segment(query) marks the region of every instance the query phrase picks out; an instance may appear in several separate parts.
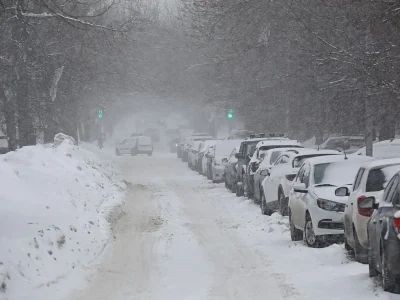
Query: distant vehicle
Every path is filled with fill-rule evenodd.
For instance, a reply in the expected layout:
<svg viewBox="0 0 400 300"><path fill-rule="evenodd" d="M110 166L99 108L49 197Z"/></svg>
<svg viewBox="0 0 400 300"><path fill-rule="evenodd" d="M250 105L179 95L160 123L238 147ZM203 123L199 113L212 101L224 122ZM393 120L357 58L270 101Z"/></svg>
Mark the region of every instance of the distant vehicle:
<svg viewBox="0 0 400 300"><path fill-rule="evenodd" d="M133 133L132 132L131 137L133 137L143 136L143 133L142 133L136 132L138 133Z"/></svg>
<svg viewBox="0 0 400 300"><path fill-rule="evenodd" d="M172 153L178 152L177 151L179 143L179 137L177 137L172 139L171 139L169 143L170 151Z"/></svg>
<svg viewBox="0 0 400 300"><path fill-rule="evenodd" d="M373 156L378 159L396 158L400 158L400 139L394 139L392 140L387 140L376 142L373 145ZM354 153L354 155L366 155L366 147L364 146Z"/></svg>
<svg viewBox="0 0 400 300"><path fill-rule="evenodd" d="M265 171L268 174L261 184L261 210L263 214L269 214L271 211L271 207L275 208L279 211L281 215L286 216L287 214L289 194L290 187L299 170L300 166L309 158L316 157L341 154L337 151L331 150L297 149L292 148L282 153L277 159L272 167Z"/></svg>
<svg viewBox="0 0 400 300"><path fill-rule="evenodd" d="M347 185L351 186L360 167L363 163L374 160L373 158L364 156L353 156L346 159L344 155L330 155L328 156L311 158L306 160L301 167L291 186L289 194L289 219L291 239L294 241L302 240L304 231L304 239L307 246L312 247L319 247L324 245L328 241L335 241L343 239L344 232L343 215L347 201L347 197L340 197L335 195L335 190L339 187Z"/></svg>
<svg viewBox="0 0 400 300"><path fill-rule="evenodd" d="M202 171L201 173L207 177L209 177L208 174L209 174L208 169L208 159L213 155L214 151L214 149L215 145L208 147L207 149L204 153L202 160Z"/></svg>
<svg viewBox="0 0 400 300"><path fill-rule="evenodd" d="M232 151L229 157L228 156L228 161L226 165L225 166L224 176L225 182L225 187L229 189L234 193L236 193L236 182L237 164L238 160L235 155L236 155L237 151L240 147L240 145L237 145Z"/></svg>
<svg viewBox="0 0 400 300"><path fill-rule="evenodd" d="M262 160L262 161L254 174L253 180L254 184L253 190L254 190L253 198L256 203L260 203L261 197L261 191L262 189L261 184L266 176L269 174L268 170L270 170L279 156L284 152L293 149L300 149L298 148L274 148L272 149L266 150L263 154L264 156Z"/></svg>
<svg viewBox="0 0 400 300"><path fill-rule="evenodd" d="M302 145L296 140L290 140L284 137L275 137L247 139L242 142L241 147L236 155L239 161L238 163L239 167L238 172L238 188L236 192L237 196L245 195L250 198L253 198L254 178L254 174L257 169L263 153L269 149L290 147L297 148L302 148Z"/></svg>
<svg viewBox="0 0 400 300"><path fill-rule="evenodd" d="M382 286L385 291L399 293L400 287L400 283L399 279L400 273L400 240L399 236L400 228L400 171L393 176L388 184L381 199L378 204L375 197L371 196L365 198L358 203L358 209L369 211L375 209L368 223L368 228L367 232L370 246L368 255L369 267L369 273L370 277L374 277L381 273Z"/></svg>
<svg viewBox="0 0 400 300"><path fill-rule="evenodd" d="M188 150L188 167L194 170L197 165L197 161L198 157L199 149L203 140L194 140L191 146Z"/></svg>
<svg viewBox="0 0 400 300"><path fill-rule="evenodd" d="M180 130L177 128L172 129L170 128L165 130L166 141L168 145L170 145L172 140L178 139L179 141L180 134Z"/></svg>
<svg viewBox="0 0 400 300"><path fill-rule="evenodd" d="M9 146L9 142L7 137L5 136L0 136L0 154L4 154L10 151Z"/></svg>
<svg viewBox="0 0 400 300"><path fill-rule="evenodd" d="M159 142L160 140L160 132L158 128L148 128L144 131L144 135L147 136L151 137L153 143L154 142Z"/></svg>
<svg viewBox="0 0 400 300"><path fill-rule="evenodd" d="M248 130L242 129L236 129L232 130L228 139L244 139L248 137L252 134L254 134L253 132Z"/></svg>
<svg viewBox="0 0 400 300"><path fill-rule="evenodd" d="M150 156L152 155L153 151L153 147L152 142L150 137L144 136L140 136L138 137L131 137L123 139L122 142L118 143L116 146L116 155L119 156L125 154L131 154L129 155L135 156L139 154L146 154Z"/></svg>
<svg viewBox="0 0 400 300"><path fill-rule="evenodd" d="M319 144L319 149L326 149L344 151L349 154L353 153L357 151L362 147L365 146L365 140L364 136L332 136L328 138L320 145Z"/></svg>
<svg viewBox="0 0 400 300"><path fill-rule="evenodd" d="M214 183L218 182L222 182L224 179L224 175L225 167L228 162L228 158L233 150L242 140L218 140L214 148L214 151L210 157L209 156L208 165L209 179L211 179Z"/></svg>
<svg viewBox="0 0 400 300"><path fill-rule="evenodd" d="M339 188L336 193L338 196L348 196L348 201L345 208L344 216L345 248L349 251L354 252L356 260L362 263L368 263L368 249L369 247L367 229L367 225L373 212L372 208L369 210L360 208L358 204L366 198L373 197L378 201L381 197L386 186L390 180L400 169L400 159L384 159L366 163L361 166L355 178L354 184L351 190L346 187Z"/></svg>

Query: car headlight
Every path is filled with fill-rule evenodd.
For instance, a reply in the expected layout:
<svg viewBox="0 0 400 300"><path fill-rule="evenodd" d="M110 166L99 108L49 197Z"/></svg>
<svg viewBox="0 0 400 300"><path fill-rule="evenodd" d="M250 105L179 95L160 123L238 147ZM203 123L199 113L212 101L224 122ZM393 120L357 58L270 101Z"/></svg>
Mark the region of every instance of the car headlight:
<svg viewBox="0 0 400 300"><path fill-rule="evenodd" d="M333 201L320 198L317 199L317 204L319 208L329 211L344 212L345 208L345 205L341 203L335 202Z"/></svg>

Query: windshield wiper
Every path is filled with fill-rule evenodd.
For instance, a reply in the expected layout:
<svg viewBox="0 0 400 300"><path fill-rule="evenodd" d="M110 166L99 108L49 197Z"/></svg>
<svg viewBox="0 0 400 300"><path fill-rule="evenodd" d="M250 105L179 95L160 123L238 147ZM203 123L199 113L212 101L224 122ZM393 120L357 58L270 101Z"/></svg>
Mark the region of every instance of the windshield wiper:
<svg viewBox="0 0 400 300"><path fill-rule="evenodd" d="M324 183L326 184L316 184L315 187L321 187L330 186L334 187L337 185L330 184Z"/></svg>

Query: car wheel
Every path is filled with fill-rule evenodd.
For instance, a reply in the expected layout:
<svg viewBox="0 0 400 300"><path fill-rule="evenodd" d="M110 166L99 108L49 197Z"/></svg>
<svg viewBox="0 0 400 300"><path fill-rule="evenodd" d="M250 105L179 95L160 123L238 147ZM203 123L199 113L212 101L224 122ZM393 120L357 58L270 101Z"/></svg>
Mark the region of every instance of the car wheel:
<svg viewBox="0 0 400 300"><path fill-rule="evenodd" d="M391 292L391 293L396 292L397 288L397 285L395 279L390 273L388 267L388 257L386 252L385 249L381 249L381 270L382 284L384 291Z"/></svg>
<svg viewBox="0 0 400 300"><path fill-rule="evenodd" d="M120 156L121 155L119 149L116 149L116 156Z"/></svg>
<svg viewBox="0 0 400 300"><path fill-rule="evenodd" d="M231 189L232 193L236 193L237 189L237 184L236 183L232 183Z"/></svg>
<svg viewBox="0 0 400 300"><path fill-rule="evenodd" d="M288 214L288 208L286 199L284 194L282 190L280 188L279 190L278 196L279 202L279 213L283 216L287 216Z"/></svg>
<svg viewBox="0 0 400 300"><path fill-rule="evenodd" d="M371 247L370 247L368 251L368 255L369 273L369 277L374 277L378 276L378 272L375 267L375 261L374 261L372 252Z"/></svg>
<svg viewBox="0 0 400 300"><path fill-rule="evenodd" d="M290 232L291 236L291 240L294 241L301 241L303 237L303 232L295 227L293 222L290 209L289 210L288 214L289 216Z"/></svg>
<svg viewBox="0 0 400 300"><path fill-rule="evenodd" d="M307 246L310 247L316 248L321 246L322 244L322 239L321 237L316 235L313 228L313 225L311 217L307 211L305 226L304 229L304 240Z"/></svg>
<svg viewBox="0 0 400 300"><path fill-rule="evenodd" d="M368 262L368 250L362 247L362 246L359 242L357 233L355 229L356 228L353 228L354 244L355 242L354 253L356 261L361 262L359 263L367 264Z"/></svg>
<svg viewBox="0 0 400 300"><path fill-rule="evenodd" d="M261 203L260 205L261 209L261 213L264 215L269 215L269 217L272 213L273 212L269 209L265 199L265 196L263 192L260 192Z"/></svg>

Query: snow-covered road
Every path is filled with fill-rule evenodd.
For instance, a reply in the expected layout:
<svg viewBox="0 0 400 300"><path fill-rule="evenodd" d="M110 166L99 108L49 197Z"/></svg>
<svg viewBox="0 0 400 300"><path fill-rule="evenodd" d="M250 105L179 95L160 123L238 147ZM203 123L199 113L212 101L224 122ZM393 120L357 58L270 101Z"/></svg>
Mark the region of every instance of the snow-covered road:
<svg viewBox="0 0 400 300"><path fill-rule="evenodd" d="M89 279L88 289L77 291L67 300L196 300L319 299L399 299L398 295L384 294L377 284L368 278L367 266L350 261L345 255L342 246L336 245L323 249L308 249L301 242L295 243L290 241L287 219L275 214L270 217L261 216L258 207L244 198L238 198L226 191L222 184L213 184L191 170L174 155L160 152L151 157L119 157L114 160L123 171L124 179L131 183L122 215L114 227L115 242L99 269L98 276Z"/></svg>

